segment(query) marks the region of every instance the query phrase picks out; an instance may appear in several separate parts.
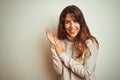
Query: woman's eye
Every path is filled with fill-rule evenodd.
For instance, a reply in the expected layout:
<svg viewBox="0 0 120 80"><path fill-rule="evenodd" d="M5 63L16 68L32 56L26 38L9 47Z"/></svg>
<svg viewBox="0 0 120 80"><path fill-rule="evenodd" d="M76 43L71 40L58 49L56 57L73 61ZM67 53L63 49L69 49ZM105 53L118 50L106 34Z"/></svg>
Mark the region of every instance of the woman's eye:
<svg viewBox="0 0 120 80"><path fill-rule="evenodd" d="M74 22L77 23L79 22L75 19Z"/></svg>
<svg viewBox="0 0 120 80"><path fill-rule="evenodd" d="M65 24L69 24L71 22L69 21L65 21Z"/></svg>

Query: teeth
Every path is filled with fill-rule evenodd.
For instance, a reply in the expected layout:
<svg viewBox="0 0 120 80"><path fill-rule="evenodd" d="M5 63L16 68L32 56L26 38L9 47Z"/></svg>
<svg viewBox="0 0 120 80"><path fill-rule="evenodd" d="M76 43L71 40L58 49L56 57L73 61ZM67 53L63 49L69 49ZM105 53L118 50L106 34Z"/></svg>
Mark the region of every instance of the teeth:
<svg viewBox="0 0 120 80"><path fill-rule="evenodd" d="M71 30L69 31L71 32L75 32L77 30L73 29Z"/></svg>

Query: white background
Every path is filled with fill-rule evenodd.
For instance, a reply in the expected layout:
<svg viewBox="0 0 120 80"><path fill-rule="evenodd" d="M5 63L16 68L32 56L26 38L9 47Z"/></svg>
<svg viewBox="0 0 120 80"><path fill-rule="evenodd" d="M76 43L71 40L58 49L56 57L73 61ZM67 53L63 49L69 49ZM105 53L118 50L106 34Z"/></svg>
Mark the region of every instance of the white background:
<svg viewBox="0 0 120 80"><path fill-rule="evenodd" d="M54 34L56 32L58 23L59 16L61 12L67 5L71 5L72 4L78 6L82 11L84 15L91 32L98 40L100 45L100 48L96 66L96 74L97 80L120 80L120 61L119 63L120 55L120 41L119 43L120 38L119 34L120 20L120 1L118 0L0 0L0 80L58 80L58 77L53 68L51 58L50 44L47 39L46 37L45 30L46 28L50 28Z"/></svg>

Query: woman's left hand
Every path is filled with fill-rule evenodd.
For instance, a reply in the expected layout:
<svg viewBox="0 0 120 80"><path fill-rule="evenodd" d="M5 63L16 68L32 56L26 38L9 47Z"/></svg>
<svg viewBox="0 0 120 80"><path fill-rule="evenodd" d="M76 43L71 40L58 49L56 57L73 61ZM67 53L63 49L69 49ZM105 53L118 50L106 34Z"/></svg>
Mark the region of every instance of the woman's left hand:
<svg viewBox="0 0 120 80"><path fill-rule="evenodd" d="M64 51L64 49L60 40L55 36L54 38L55 42L55 46L56 50L59 55L63 53Z"/></svg>

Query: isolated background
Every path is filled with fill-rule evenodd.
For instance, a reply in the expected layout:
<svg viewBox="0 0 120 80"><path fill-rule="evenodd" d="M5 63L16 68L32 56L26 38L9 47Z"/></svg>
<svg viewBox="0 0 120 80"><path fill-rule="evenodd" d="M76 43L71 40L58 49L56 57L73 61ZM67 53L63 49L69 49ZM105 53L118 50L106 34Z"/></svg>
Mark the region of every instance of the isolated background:
<svg viewBox="0 0 120 80"><path fill-rule="evenodd" d="M92 34L98 39L100 46L99 54L98 56L96 68L96 74L97 80L120 80L120 61L119 63L120 55L120 37L119 33L120 21L120 0L0 0L0 80L58 80L58 76L55 72L52 65L51 57L50 44L47 39L46 37L45 30L46 28L50 28L54 34L56 32L59 16L61 12L67 5L71 5L72 4L78 6L82 11L85 17L87 23L90 29Z"/></svg>

